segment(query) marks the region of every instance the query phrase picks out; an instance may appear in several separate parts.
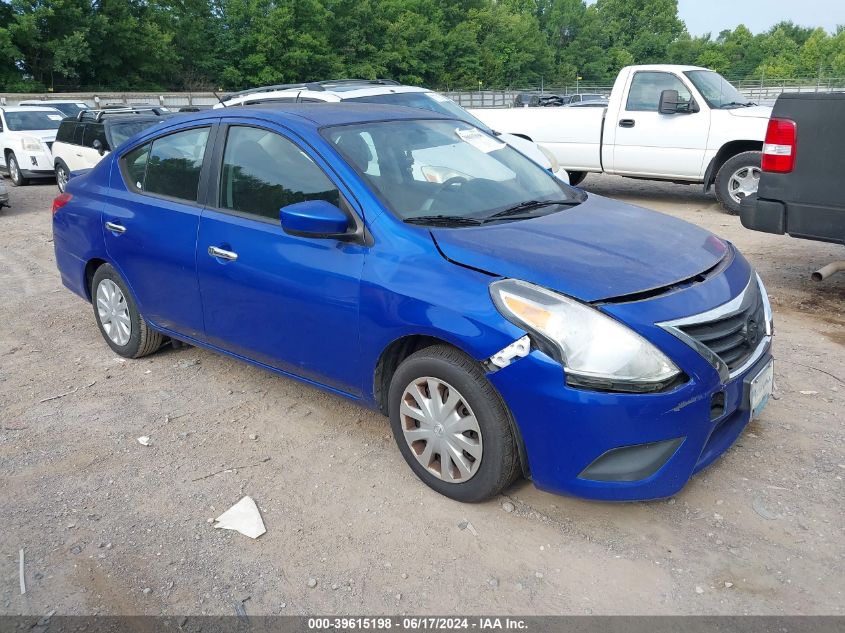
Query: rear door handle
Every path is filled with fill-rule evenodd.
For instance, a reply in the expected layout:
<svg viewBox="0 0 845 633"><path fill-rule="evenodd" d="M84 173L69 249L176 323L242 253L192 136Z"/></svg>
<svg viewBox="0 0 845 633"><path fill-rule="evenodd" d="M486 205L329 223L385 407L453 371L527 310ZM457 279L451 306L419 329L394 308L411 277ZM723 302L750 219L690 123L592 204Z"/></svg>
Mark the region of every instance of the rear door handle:
<svg viewBox="0 0 845 633"><path fill-rule="evenodd" d="M208 254L213 257L230 261L236 261L238 258L238 254L234 252L226 250L213 246L209 246L208 250Z"/></svg>
<svg viewBox="0 0 845 633"><path fill-rule="evenodd" d="M635 125L635 120L631 119L623 119L619 121L619 126L625 128L633 128Z"/></svg>
<svg viewBox="0 0 845 633"><path fill-rule="evenodd" d="M121 234L125 233L127 229L123 226L119 224L112 222L105 222L105 228L110 231L117 234Z"/></svg>

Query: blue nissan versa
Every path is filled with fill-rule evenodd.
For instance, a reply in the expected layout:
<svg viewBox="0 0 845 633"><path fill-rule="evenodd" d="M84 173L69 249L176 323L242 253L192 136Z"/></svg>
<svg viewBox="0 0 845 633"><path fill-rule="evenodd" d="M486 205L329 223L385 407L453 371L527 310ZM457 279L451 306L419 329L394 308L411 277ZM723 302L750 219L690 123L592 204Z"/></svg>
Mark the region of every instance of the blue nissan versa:
<svg viewBox="0 0 845 633"><path fill-rule="evenodd" d="M90 302L105 341L116 353L133 359L153 352L170 339L206 347L359 401L388 415L399 450L418 477L437 492L465 502L495 496L522 472L542 489L602 500L635 500L669 496L727 449L767 401L772 386L771 310L760 278L734 246L684 221L569 188L506 144L467 123L431 112L381 105L277 104L178 116L127 141L86 174L74 177L52 206L56 257L64 285Z"/></svg>

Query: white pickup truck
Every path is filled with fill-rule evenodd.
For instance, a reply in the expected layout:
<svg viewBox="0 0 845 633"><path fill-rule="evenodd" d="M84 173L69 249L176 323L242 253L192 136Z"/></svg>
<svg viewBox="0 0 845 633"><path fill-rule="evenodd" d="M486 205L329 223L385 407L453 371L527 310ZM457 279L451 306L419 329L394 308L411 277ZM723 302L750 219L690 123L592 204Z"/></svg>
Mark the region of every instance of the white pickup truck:
<svg viewBox="0 0 845 633"><path fill-rule="evenodd" d="M718 73L700 67L673 65L642 65L623 68L616 79L607 108L540 108L474 109L472 113L493 129L524 137L549 149L569 173L572 184L578 184L590 172L602 172L643 179L664 180L688 184L703 184L706 192L714 185L717 198L730 214L738 213L743 198L756 192L760 174L761 152L772 108L752 104Z"/></svg>

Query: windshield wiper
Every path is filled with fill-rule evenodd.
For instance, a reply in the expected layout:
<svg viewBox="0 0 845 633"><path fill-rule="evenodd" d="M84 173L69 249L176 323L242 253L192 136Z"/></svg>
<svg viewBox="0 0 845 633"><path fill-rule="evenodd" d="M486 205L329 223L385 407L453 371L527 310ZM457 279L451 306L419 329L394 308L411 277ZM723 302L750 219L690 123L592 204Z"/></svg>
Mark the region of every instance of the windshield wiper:
<svg viewBox="0 0 845 633"><path fill-rule="evenodd" d="M733 101L735 102L730 102L719 105L720 108L733 107L751 107L757 105L753 102L744 102L742 103Z"/></svg>
<svg viewBox="0 0 845 633"><path fill-rule="evenodd" d="M573 206L580 204L581 200L528 200L510 207L484 218L483 222L488 222L509 217L520 216L531 217L532 214L525 214L524 212L548 206L562 205L567 206Z"/></svg>
<svg viewBox="0 0 845 633"><path fill-rule="evenodd" d="M431 215L412 217L404 219L404 223L437 226L476 226L480 225L484 222L477 218L457 216L450 216L442 215Z"/></svg>

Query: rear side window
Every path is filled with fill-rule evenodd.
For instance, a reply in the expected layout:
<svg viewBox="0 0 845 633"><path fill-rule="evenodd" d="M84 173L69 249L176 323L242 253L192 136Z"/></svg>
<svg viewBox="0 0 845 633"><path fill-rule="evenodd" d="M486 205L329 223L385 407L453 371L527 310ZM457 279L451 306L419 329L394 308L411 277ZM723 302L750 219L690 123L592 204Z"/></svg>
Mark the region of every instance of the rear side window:
<svg viewBox="0 0 845 633"><path fill-rule="evenodd" d="M86 124L83 136L83 146L92 148L95 140L99 140L103 147L108 151L109 148L103 124L94 123Z"/></svg>
<svg viewBox="0 0 845 633"><path fill-rule="evenodd" d="M83 141L84 130L86 125L82 123L78 123L74 129L73 134L73 138L72 143L76 145L82 145Z"/></svg>
<svg viewBox="0 0 845 633"><path fill-rule="evenodd" d="M679 99L686 101L691 99L691 94L684 84L677 76L666 72L641 71L634 74L629 91L626 107L626 111L657 111L659 103L661 92L665 90L676 90L679 94Z"/></svg>
<svg viewBox="0 0 845 633"><path fill-rule="evenodd" d="M75 131L79 124L73 121L62 122L57 132L56 142L72 144Z"/></svg>
<svg viewBox="0 0 845 633"><path fill-rule="evenodd" d="M284 206L308 200L323 199L340 206L339 192L319 166L295 144L277 134L257 128L234 126L229 129L224 155L220 192L220 207L275 221L279 221L279 210Z"/></svg>
<svg viewBox="0 0 845 633"><path fill-rule="evenodd" d="M198 186L209 132L209 128L198 128L175 133L162 137L129 152L122 159L125 173L130 184L137 190L193 202L197 200Z"/></svg>

